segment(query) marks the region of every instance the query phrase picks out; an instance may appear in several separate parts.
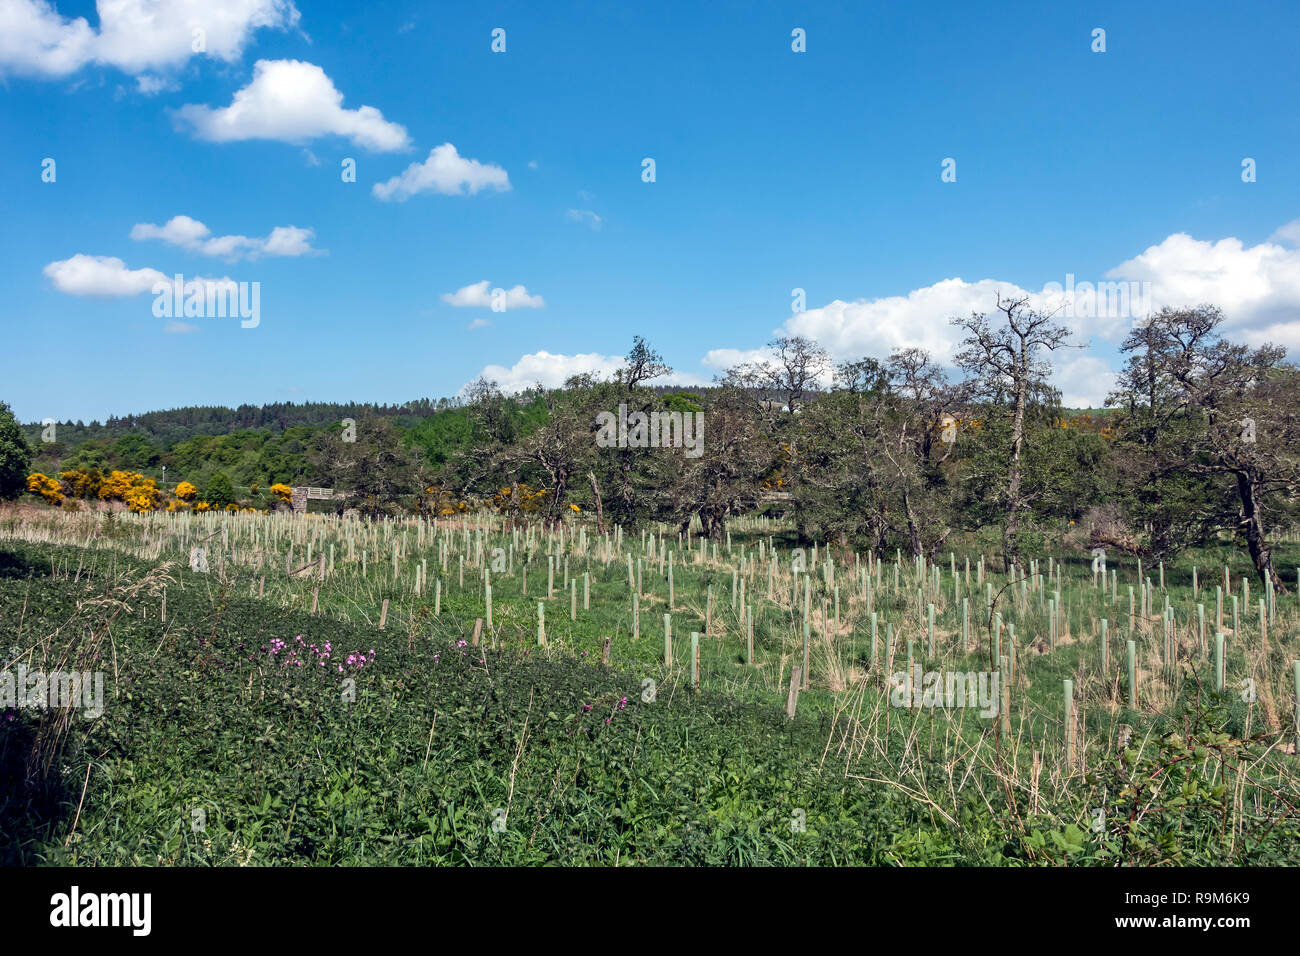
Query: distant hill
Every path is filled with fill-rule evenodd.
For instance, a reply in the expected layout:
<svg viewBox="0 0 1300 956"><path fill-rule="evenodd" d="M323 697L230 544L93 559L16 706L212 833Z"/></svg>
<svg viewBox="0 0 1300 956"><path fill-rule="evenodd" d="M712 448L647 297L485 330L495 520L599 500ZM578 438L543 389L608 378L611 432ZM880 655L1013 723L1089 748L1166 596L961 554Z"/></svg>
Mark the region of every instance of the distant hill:
<svg viewBox="0 0 1300 956"><path fill-rule="evenodd" d="M396 405L366 403L286 402L257 405L243 404L235 408L224 406L191 406L124 416L111 416L104 422L56 422L56 441L66 446L74 446L88 440L120 437L129 434L140 435L165 448L199 435L223 435L245 430L267 430L276 435L293 426L320 427L347 417L358 418L367 415L390 417L402 427L409 427L441 410L456 407L455 400L441 399L435 402L427 398ZM30 441L40 444L43 425L38 422L22 425Z"/></svg>

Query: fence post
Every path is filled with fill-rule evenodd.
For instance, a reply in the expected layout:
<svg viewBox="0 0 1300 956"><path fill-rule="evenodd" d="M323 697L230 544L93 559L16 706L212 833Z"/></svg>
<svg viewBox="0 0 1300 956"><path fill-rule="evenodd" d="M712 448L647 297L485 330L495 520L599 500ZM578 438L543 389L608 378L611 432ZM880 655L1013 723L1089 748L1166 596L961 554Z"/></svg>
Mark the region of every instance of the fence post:
<svg viewBox="0 0 1300 956"><path fill-rule="evenodd" d="M691 649L690 668L692 688L698 692L699 687L699 638L700 636L698 632L691 632Z"/></svg>
<svg viewBox="0 0 1300 956"><path fill-rule="evenodd" d="M787 698L786 709L786 715L788 719L792 719L795 715L801 680L801 666L795 665L792 670Z"/></svg>
<svg viewBox="0 0 1300 956"><path fill-rule="evenodd" d="M1128 702L1130 709L1136 709L1137 705L1136 670L1136 644L1135 640L1128 640L1127 645Z"/></svg>

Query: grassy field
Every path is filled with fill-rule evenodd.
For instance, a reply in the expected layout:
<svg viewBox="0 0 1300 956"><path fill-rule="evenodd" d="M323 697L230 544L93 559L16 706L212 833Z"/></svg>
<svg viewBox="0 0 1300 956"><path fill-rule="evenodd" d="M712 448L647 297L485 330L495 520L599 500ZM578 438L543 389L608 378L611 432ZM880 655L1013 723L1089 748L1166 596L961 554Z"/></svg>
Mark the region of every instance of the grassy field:
<svg viewBox="0 0 1300 956"><path fill-rule="evenodd" d="M370 523L310 515L67 513L27 507L0 512L0 651L6 672L103 672L103 715L89 719L74 708L0 708L0 862L92 865L451 864L1300 864L1296 723L1297 593L1263 593L1233 549L1189 554L1163 568L1112 555L1103 580L1080 545L1006 573L975 540L929 566L901 557L797 546L788 525L758 517L734 521L722 542L660 529L602 535L586 520L552 531L477 518ZM991 706L902 706L895 676L911 663L923 673L999 675ZM1277 556L1293 585L1300 550L1286 543ZM794 719L787 718L793 668L802 670Z"/></svg>

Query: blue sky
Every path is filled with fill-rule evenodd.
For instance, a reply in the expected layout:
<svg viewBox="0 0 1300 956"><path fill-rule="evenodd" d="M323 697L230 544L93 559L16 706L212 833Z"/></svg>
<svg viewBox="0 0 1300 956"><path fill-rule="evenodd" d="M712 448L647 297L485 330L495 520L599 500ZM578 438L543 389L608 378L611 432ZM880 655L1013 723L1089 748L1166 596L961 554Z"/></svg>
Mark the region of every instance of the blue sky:
<svg viewBox="0 0 1300 956"><path fill-rule="evenodd" d="M661 350L685 383L706 381L783 331L813 336L841 360L912 344L951 354L951 315L993 307L993 291L1105 278L1150 283L1152 305L1217 301L1242 339L1300 344L1300 7L1292 3L994 4L563 3L538 4L161 0L151 21L136 18L145 0L126 0L103 22L93 3L3 0L0 4L0 280L6 293L0 394L24 421L82 419L193 404L320 400L392 401L450 395L484 371L508 388L613 366L637 333ZM260 283L260 322L252 329L226 317L157 318L150 272ZM1070 403L1103 397L1128 317L1103 319L1071 316L1082 349L1062 357L1058 381ZM503 312L443 300L486 279L488 289L522 287ZM433 185L406 197L385 184L429 159ZM941 181L943 159L956 159L956 182ZM807 312L791 311L794 288L805 289ZM806 53L791 50L793 29L806 30ZM356 160L356 182L342 182L341 162ZM493 29L505 29L505 53L491 51ZM192 52L194 25L204 26L204 52ZM654 158L656 180L642 181L643 158ZM42 181L43 159L55 159L55 182ZM1255 182L1242 182L1243 159L1255 160ZM1093 52L1093 29L1105 29L1105 52Z"/></svg>

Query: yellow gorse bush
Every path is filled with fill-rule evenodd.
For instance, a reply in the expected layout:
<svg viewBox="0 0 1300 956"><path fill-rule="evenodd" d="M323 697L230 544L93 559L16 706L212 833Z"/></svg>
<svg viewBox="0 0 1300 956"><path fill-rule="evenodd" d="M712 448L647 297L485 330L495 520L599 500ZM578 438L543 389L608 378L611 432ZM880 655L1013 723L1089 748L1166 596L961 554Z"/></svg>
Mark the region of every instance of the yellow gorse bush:
<svg viewBox="0 0 1300 956"><path fill-rule="evenodd" d="M130 511L138 513L142 513L155 510L162 506L164 497L160 489L158 489L154 480L142 478L132 485L124 499Z"/></svg>
<svg viewBox="0 0 1300 956"><path fill-rule="evenodd" d="M125 501L133 484L138 480L143 480L143 476L137 473L126 472L118 470L113 470L103 479L98 492L98 497L103 500L118 500Z"/></svg>
<svg viewBox="0 0 1300 956"><path fill-rule="evenodd" d="M34 473L28 476L27 483L28 491L39 495L48 503L54 505L60 505L63 500L62 486L58 480L46 476L40 473Z"/></svg>
<svg viewBox="0 0 1300 956"><path fill-rule="evenodd" d="M163 506L164 496L152 478L145 478L143 474L112 470L99 486L98 497L104 500L119 500L125 502L131 511L141 513L158 509Z"/></svg>
<svg viewBox="0 0 1300 956"><path fill-rule="evenodd" d="M103 480L101 473L96 469L84 470L74 469L61 472L60 476L62 480L64 493L71 497L87 499L97 497Z"/></svg>
<svg viewBox="0 0 1300 956"><path fill-rule="evenodd" d="M182 481L177 486L175 492L176 497L185 502L193 501L197 496L197 487L193 484L187 481Z"/></svg>

